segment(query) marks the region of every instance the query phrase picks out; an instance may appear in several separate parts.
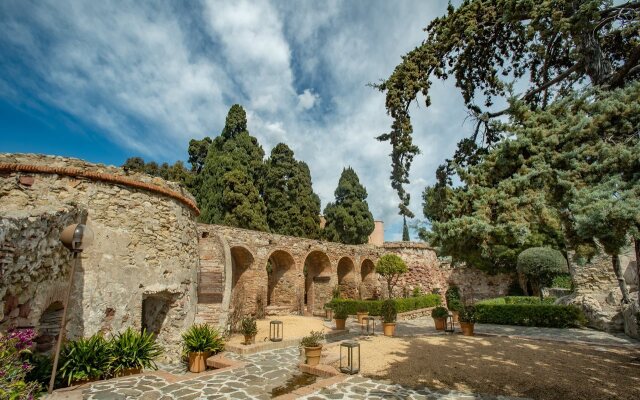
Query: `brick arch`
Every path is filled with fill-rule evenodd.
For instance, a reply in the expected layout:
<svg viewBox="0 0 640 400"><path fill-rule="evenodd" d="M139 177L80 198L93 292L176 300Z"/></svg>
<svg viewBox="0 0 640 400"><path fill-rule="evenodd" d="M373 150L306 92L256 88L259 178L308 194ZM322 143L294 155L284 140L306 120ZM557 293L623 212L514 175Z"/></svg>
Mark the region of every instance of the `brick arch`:
<svg viewBox="0 0 640 400"><path fill-rule="evenodd" d="M267 258L267 266L271 268L268 274L267 295L267 306L289 307L293 311L297 306L297 302L299 286L299 266L297 265L293 256L289 251L282 249L276 249L271 251Z"/></svg>
<svg viewBox="0 0 640 400"><path fill-rule="evenodd" d="M339 259L337 266L337 271L338 285L342 296L348 298L357 298L356 274L355 269L355 264L352 258L347 256L344 256Z"/></svg>
<svg viewBox="0 0 640 400"><path fill-rule="evenodd" d="M360 276L361 280L360 289L360 298L367 299L373 297L378 283L376 277L375 268L375 264L371 258L365 258L361 261L360 268Z"/></svg>
<svg viewBox="0 0 640 400"><path fill-rule="evenodd" d="M324 303L330 300L332 288L332 267L330 258L325 250L321 249L311 249L304 258L305 284L305 294L304 299L308 313L317 314L322 314Z"/></svg>
<svg viewBox="0 0 640 400"><path fill-rule="evenodd" d="M255 261L255 256L245 245L235 245L230 248L231 270L231 302L230 307L235 308L239 306L243 307L242 313L255 312L256 300L252 295L253 291L251 287L255 279L256 272L254 267Z"/></svg>

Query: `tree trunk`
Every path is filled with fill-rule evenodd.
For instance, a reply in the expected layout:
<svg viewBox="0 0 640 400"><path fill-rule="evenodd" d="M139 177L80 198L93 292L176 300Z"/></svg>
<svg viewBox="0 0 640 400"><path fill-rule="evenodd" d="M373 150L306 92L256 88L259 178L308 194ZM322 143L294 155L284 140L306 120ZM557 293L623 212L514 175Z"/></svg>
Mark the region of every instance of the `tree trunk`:
<svg viewBox="0 0 640 400"><path fill-rule="evenodd" d="M616 254L611 256L612 258L612 263L615 274L618 281L622 296L622 304L629 304L629 295L625 280L623 276L622 271L619 255Z"/></svg>
<svg viewBox="0 0 640 400"><path fill-rule="evenodd" d="M391 299L392 297L392 283L391 279L393 278L391 278L387 280L388 292L388 298Z"/></svg>

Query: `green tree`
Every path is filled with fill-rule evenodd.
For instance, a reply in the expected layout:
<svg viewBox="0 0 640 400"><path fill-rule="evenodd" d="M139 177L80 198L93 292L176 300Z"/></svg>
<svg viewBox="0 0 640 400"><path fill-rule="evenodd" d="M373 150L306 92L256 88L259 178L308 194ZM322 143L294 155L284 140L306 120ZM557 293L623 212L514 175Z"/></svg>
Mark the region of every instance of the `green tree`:
<svg viewBox="0 0 640 400"><path fill-rule="evenodd" d="M407 210L409 198L404 188L413 158L420 151L413 143L413 129L409 112L410 105L421 93L428 108L432 103L431 88L433 79L446 79L451 76L460 90L469 113L477 121L472 136L460 142L452 160L447 160L439 176L442 187L457 167L472 164L494 144L504 137L500 124L493 121L496 117L513 115L512 104L501 110L494 109L496 98L516 97L526 104L544 109L554 100L571 93L576 84L614 88L623 86L639 77L640 47L637 42L640 35L640 3L632 1L613 6L609 0L550 0L532 1L510 0L466 0L456 8L449 4L446 15L432 20L425 30L427 37L420 46L406 54L388 79L374 86L386 94L386 108L393 121L390 132L377 137L382 141L389 141L392 146L392 185L400 197L400 214L410 216ZM513 93L513 80L521 82L528 78L527 90L519 96ZM447 193L432 194L432 201ZM484 102L484 110L478 102Z"/></svg>
<svg viewBox="0 0 640 400"><path fill-rule="evenodd" d="M400 256L393 254L386 254L379 259L376 265L376 272L384 278L387 282L388 296L390 299L392 296L392 291L400 276L408 271L408 267Z"/></svg>
<svg viewBox="0 0 640 400"><path fill-rule="evenodd" d="M178 183L184 186L188 189L192 188L194 176L185 168L182 161L176 161L172 166L165 162L159 165L155 162L146 163L141 157L131 157L133 158L128 158L122 166L123 169L128 172L136 172L143 173L154 176L160 177L166 180Z"/></svg>
<svg viewBox="0 0 640 400"><path fill-rule="evenodd" d="M280 143L272 149L270 157L266 163L266 174L264 188L264 199L267 210L267 219L270 230L275 233L316 239L320 237L320 199L313 191L310 173L306 164L295 160L293 151L284 143Z"/></svg>
<svg viewBox="0 0 640 400"><path fill-rule="evenodd" d="M206 137L200 140L191 139L189 143L188 151L189 157L188 161L191 165L191 170L197 174L201 172L204 166L208 151L212 143L212 139L210 137Z"/></svg>
<svg viewBox="0 0 640 400"><path fill-rule="evenodd" d="M410 238L409 229L406 221L406 217L403 217L403 226L402 241L410 241Z"/></svg>
<svg viewBox="0 0 640 400"><path fill-rule="evenodd" d="M374 220L366 202L367 194L366 189L360 184L358 176L352 168L343 169L338 185L335 191L335 202L329 204L325 207L324 214L326 221L324 232L325 237L330 241L339 242L347 244L362 244L367 242L369 235L374 231Z"/></svg>
<svg viewBox="0 0 640 400"><path fill-rule="evenodd" d="M245 170L241 169L236 169L226 173L223 177L223 181L225 188L222 199L222 205L225 212L223 223L225 225L232 226L261 231L269 231L266 218L266 208L251 178Z"/></svg>
<svg viewBox="0 0 640 400"><path fill-rule="evenodd" d="M538 293L541 299L543 298L542 287L548 287L552 282L554 277L569 272L567 261L561 252L554 249L543 247L534 247L525 250L517 256L517 269L519 273L524 275L533 282L534 291Z"/></svg>

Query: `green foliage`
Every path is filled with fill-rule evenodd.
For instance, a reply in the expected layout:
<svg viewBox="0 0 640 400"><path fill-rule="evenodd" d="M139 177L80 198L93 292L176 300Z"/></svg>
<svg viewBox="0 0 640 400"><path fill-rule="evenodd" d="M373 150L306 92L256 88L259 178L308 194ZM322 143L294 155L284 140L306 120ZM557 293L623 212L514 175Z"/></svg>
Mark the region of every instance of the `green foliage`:
<svg viewBox="0 0 640 400"><path fill-rule="evenodd" d="M0 398L7 399L25 400L34 398L39 389L39 384L36 382L26 382L26 376L32 367L25 359L29 352L29 350L21 345L20 339L12 336L11 334L6 335L0 334Z"/></svg>
<svg viewBox="0 0 640 400"><path fill-rule="evenodd" d="M461 298L458 286L452 285L450 286L449 286L445 293L445 298L447 306L451 311L451 304L452 302L456 302L460 303Z"/></svg>
<svg viewBox="0 0 640 400"><path fill-rule="evenodd" d="M280 143L272 149L270 157L266 163L266 174L264 188L264 200L267 212L267 221L271 232L286 235L316 239L320 238L320 199L313 191L310 172L306 163L295 160L293 151L284 143Z"/></svg>
<svg viewBox="0 0 640 400"><path fill-rule="evenodd" d="M475 306L463 306L459 312L459 321L465 323L475 323L476 321L476 313Z"/></svg>
<svg viewBox="0 0 640 400"><path fill-rule="evenodd" d="M332 298L335 299L339 299L341 298L341 294L340 287L341 286L337 285L333 287L332 292Z"/></svg>
<svg viewBox="0 0 640 400"><path fill-rule="evenodd" d="M345 304L337 301L335 301L340 299L338 298L334 298L331 303L331 307L333 310L334 319L347 319L348 315L348 310L349 310Z"/></svg>
<svg viewBox="0 0 640 400"><path fill-rule="evenodd" d="M311 331L309 335L303 337L300 342L300 346L303 347L319 347L323 344L321 343L324 339L324 333L321 331Z"/></svg>
<svg viewBox="0 0 640 400"><path fill-rule="evenodd" d="M545 327L554 327L558 328L577 327L585 323L586 320L580 309L574 306L539 304L490 304L482 302L476 305L476 321L481 323Z"/></svg>
<svg viewBox="0 0 640 400"><path fill-rule="evenodd" d="M110 365L116 375L120 374L127 369L158 369L154 360L162 354L162 349L160 345L155 342L155 335L144 330L140 332L129 327L123 332L116 334L109 343L110 353Z"/></svg>
<svg viewBox="0 0 640 400"><path fill-rule="evenodd" d="M133 158L128 158L122 166L123 169L128 172L138 172L162 178L166 180L178 183L191 190L193 186L194 175L186 169L182 161L177 161L172 165L165 163L159 165L155 162L146 163L141 157L131 157Z"/></svg>
<svg viewBox="0 0 640 400"><path fill-rule="evenodd" d="M420 286L416 286L413 288L412 295L414 297L419 297L423 295L423 292Z"/></svg>
<svg viewBox="0 0 640 400"><path fill-rule="evenodd" d="M66 380L68 385L76 381L95 380L109 375L111 371L112 357L116 350L111 348L111 343L104 338L102 334L98 333L88 338L82 338L72 341L66 342L60 354L60 361L61 365L60 370L61 377Z"/></svg>
<svg viewBox="0 0 640 400"><path fill-rule="evenodd" d="M463 303L460 300L456 299L452 299L448 302L447 309L451 311L461 311L464 307Z"/></svg>
<svg viewBox="0 0 640 400"><path fill-rule="evenodd" d="M535 247L524 250L518 257L517 262L517 268L518 272L525 275L534 282L540 292L543 287L547 287L551 284L554 277L563 273L568 273L568 265L566 260L561 252L555 249L540 247Z"/></svg>
<svg viewBox="0 0 640 400"><path fill-rule="evenodd" d="M386 254L379 259L376 265L376 272L384 278L387 282L387 286L389 298L392 298L392 290L400 276L408 271L408 268L405 262L398 255L392 254Z"/></svg>
<svg viewBox="0 0 640 400"><path fill-rule="evenodd" d="M335 299L325 305L333 309L337 306L343 309L345 315L353 315L360 311L368 311L370 316L381 316L382 300L363 300L341 299ZM441 299L439 295L435 294L430 294L417 297L401 298L391 299L395 302L397 312L402 313L418 309L434 307L441 303Z"/></svg>
<svg viewBox="0 0 640 400"><path fill-rule="evenodd" d="M570 274L561 274L559 275L554 277L550 286L554 288L573 289L573 282Z"/></svg>
<svg viewBox="0 0 640 400"><path fill-rule="evenodd" d="M402 241L410 241L410 235L408 226L406 220L406 216L403 216L403 226Z"/></svg>
<svg viewBox="0 0 640 400"><path fill-rule="evenodd" d="M188 353L195 352L210 352L214 354L224 350L224 340L217 330L205 323L202 324L193 324L188 330L182 334L183 346L184 352ZM245 318L242 322L242 329L244 329Z"/></svg>
<svg viewBox="0 0 640 400"><path fill-rule="evenodd" d="M324 235L327 240L349 244L360 244L367 243L369 235L374 231L374 220L366 201L367 195L366 189L360 184L358 176L353 169L350 167L343 170L335 194L335 202L328 204L324 210L324 216L326 220L326 224L324 230Z"/></svg>
<svg viewBox="0 0 640 400"><path fill-rule="evenodd" d="M383 301L380 312L384 323L392 323L396 321L397 317L397 309L396 302L392 299L388 299Z"/></svg>
<svg viewBox="0 0 640 400"><path fill-rule="evenodd" d="M27 360L31 367L26 376L25 380L28 382L37 382L41 388L47 388L50 382L51 372L52 374L53 361L50 356L36 353L32 353L27 355ZM60 387L62 384L62 379L60 369L58 369L54 383L54 387Z"/></svg>
<svg viewBox="0 0 640 400"><path fill-rule="evenodd" d="M257 326L256 318L246 317L242 319L241 323L240 332L244 335L252 336L257 334L258 331Z"/></svg>
<svg viewBox="0 0 640 400"><path fill-rule="evenodd" d="M448 316L449 312L446 307L438 306L433 309L431 313L432 318L437 319L445 318Z"/></svg>
<svg viewBox="0 0 640 400"><path fill-rule="evenodd" d="M497 298L482 300L477 304L494 304L492 305L501 304L513 304L536 305L545 304L549 305L553 305L556 299L552 297L541 299L539 297L529 296L506 296Z"/></svg>
<svg viewBox="0 0 640 400"><path fill-rule="evenodd" d="M191 170L197 174L201 172L204 166L208 151L213 141L210 137L206 137L200 140L191 139L189 143L188 151L189 157L188 161L191 165Z"/></svg>

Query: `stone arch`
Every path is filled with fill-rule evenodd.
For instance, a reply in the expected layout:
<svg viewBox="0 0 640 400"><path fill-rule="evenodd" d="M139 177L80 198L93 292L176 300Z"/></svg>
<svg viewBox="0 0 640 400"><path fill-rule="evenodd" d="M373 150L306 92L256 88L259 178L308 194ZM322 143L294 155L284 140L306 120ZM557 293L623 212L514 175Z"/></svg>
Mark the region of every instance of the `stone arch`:
<svg viewBox="0 0 640 400"><path fill-rule="evenodd" d="M36 350L39 352L48 352L53 349L60 333L62 320L62 315L64 311L64 306L62 301L56 300L49 304L49 305L42 313L38 321L37 330L37 336L35 340L36 344Z"/></svg>
<svg viewBox="0 0 640 400"><path fill-rule="evenodd" d="M268 284L267 295L267 306L287 307L291 310L296 309L298 296L297 271L295 261L292 255L287 251L278 249L273 251L267 259Z"/></svg>
<svg viewBox="0 0 640 400"><path fill-rule="evenodd" d="M344 256L340 259L337 266L338 285L340 289L341 296L353 299L357 298L357 289L356 282L355 265L353 260L349 257Z"/></svg>
<svg viewBox="0 0 640 400"><path fill-rule="evenodd" d="M238 314L242 314L255 312L256 306L256 299L250 295L256 291L251 288L252 281L254 281L252 268L255 258L251 252L245 246L237 245L230 248L231 262L231 302L230 307Z"/></svg>
<svg viewBox="0 0 640 400"><path fill-rule="evenodd" d="M332 292L331 281L331 275L332 271L330 259L324 251L320 250L312 250L307 255L304 262L305 280L305 301L307 313L323 315L323 305L330 300Z"/></svg>
<svg viewBox="0 0 640 400"><path fill-rule="evenodd" d="M373 261L368 258L364 258L361 263L360 273L361 277L360 292L360 297L363 299L368 299L374 297L375 291L377 286L377 282L375 272L375 265Z"/></svg>

